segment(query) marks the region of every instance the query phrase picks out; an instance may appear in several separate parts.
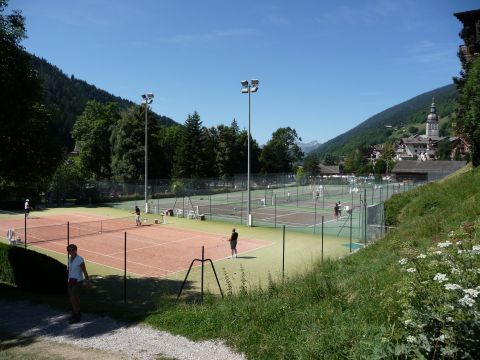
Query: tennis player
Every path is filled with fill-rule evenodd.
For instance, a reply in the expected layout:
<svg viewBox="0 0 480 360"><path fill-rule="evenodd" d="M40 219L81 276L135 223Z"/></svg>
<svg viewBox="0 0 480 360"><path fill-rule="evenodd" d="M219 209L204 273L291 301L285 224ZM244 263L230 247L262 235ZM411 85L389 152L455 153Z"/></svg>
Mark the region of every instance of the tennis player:
<svg viewBox="0 0 480 360"><path fill-rule="evenodd" d="M231 236L226 240L230 242L231 254L230 258L234 258L233 257L237 258L237 251L236 249L238 237L238 233L237 233L235 228L232 229L232 233Z"/></svg>
<svg viewBox="0 0 480 360"><path fill-rule="evenodd" d="M135 206L135 210L134 212L135 216L136 226L140 226L142 225L141 223L140 214L141 214L140 210L138 206Z"/></svg>
<svg viewBox="0 0 480 360"><path fill-rule="evenodd" d="M68 244L67 249L69 255L68 266L68 287L69 299L72 306L73 313L69 321L70 324L76 323L81 320L80 303L80 296L84 281L86 286L89 286L89 276L86 269L85 263L83 258L77 254L77 246L74 244Z"/></svg>

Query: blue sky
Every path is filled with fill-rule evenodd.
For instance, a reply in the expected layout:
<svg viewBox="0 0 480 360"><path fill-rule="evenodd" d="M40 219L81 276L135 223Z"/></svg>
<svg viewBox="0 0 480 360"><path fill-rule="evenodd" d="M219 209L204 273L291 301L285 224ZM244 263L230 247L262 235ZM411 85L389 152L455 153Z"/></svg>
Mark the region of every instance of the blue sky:
<svg viewBox="0 0 480 360"><path fill-rule="evenodd" d="M68 75L73 75L113 94L139 103L141 94L152 91L155 95L152 109L183 124L189 113L198 111L205 127L228 124L235 118L242 129L248 127L248 96L240 93L240 80L258 78L260 82L259 92L251 95L251 134L260 144L264 144L278 127L292 126L305 143L314 140L324 142L350 129L379 112L417 95L451 83L461 68L456 54L461 41L458 35L462 25L452 13L480 8L478 0L393 0L333 1L315 0L277 1L249 0L238 1L200 0L41 0L11 0L8 9L20 9L26 18L28 37L23 43L26 49L55 65Z"/></svg>

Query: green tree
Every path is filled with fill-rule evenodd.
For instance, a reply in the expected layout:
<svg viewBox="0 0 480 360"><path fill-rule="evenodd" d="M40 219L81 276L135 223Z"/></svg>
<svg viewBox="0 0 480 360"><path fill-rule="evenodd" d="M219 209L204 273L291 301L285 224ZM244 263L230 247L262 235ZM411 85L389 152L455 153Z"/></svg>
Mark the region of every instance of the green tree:
<svg viewBox="0 0 480 360"><path fill-rule="evenodd" d="M182 138L184 129L181 125L175 125L167 127L161 127L154 136L158 145L159 150L155 156L155 162L161 170L162 174L161 178L169 178L171 177L176 150L177 144L179 144Z"/></svg>
<svg viewBox="0 0 480 360"><path fill-rule="evenodd" d="M41 104L41 86L36 74L31 65L31 57L24 50L20 43L26 36L24 18L18 10L6 15L8 0L0 0L0 122L2 126L0 134L0 190L10 189L9 197L15 192L38 191L62 159L62 155L55 119L51 111Z"/></svg>
<svg viewBox="0 0 480 360"><path fill-rule="evenodd" d="M478 166L480 163L480 57L477 56L470 66L466 80L464 84L462 92L458 99L458 104L457 117L454 126L456 132L459 137L463 138L470 147L471 159L473 166Z"/></svg>
<svg viewBox="0 0 480 360"><path fill-rule="evenodd" d="M72 136L76 142L76 146L79 152L80 165L88 175L96 179L105 179L111 177L111 145L109 140L111 136L112 127L118 120L120 116L116 103L102 104L92 100L87 103L83 113L79 117L73 127Z"/></svg>
<svg viewBox="0 0 480 360"><path fill-rule="evenodd" d="M303 169L305 173L311 176L315 176L319 174L320 173L319 162L318 156L313 153L310 153L305 157L304 162Z"/></svg>
<svg viewBox="0 0 480 360"><path fill-rule="evenodd" d="M185 122L185 126L175 155L174 156L174 161L172 175L177 178L198 178L205 177L207 173L206 164L206 152L210 150L206 148L207 144L206 131L202 124L199 114L195 111L193 114L189 114Z"/></svg>
<svg viewBox="0 0 480 360"><path fill-rule="evenodd" d="M350 152L345 161L344 168L345 173L353 173L358 176L361 175L365 175L369 174L372 170L371 166L369 163L369 151L367 147L360 147Z"/></svg>
<svg viewBox="0 0 480 360"><path fill-rule="evenodd" d="M272 135L272 137L263 148L260 159L264 172L271 173L276 173L289 172L293 171L294 164L303 158L303 152L297 144L297 141L302 139L298 137L296 130L289 127L277 129Z"/></svg>
<svg viewBox="0 0 480 360"><path fill-rule="evenodd" d="M327 153L324 157L323 162L324 164L329 166L338 164L338 159L333 155L329 153Z"/></svg>
<svg viewBox="0 0 480 360"><path fill-rule="evenodd" d="M137 180L144 179L145 169L145 106L134 106L129 109L121 113L119 120L113 126L110 140L112 148L112 162L111 164L113 177L120 180ZM153 139L157 131L156 123L150 115L149 110L147 119L148 129L149 178L153 178L157 177L154 156L159 148L155 145L159 143Z"/></svg>

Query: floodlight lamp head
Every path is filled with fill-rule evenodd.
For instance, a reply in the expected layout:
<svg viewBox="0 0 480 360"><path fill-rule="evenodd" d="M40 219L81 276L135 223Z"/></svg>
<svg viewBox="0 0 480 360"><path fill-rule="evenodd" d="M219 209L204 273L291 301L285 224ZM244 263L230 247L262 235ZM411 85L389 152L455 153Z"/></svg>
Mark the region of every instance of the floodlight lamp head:
<svg viewBox="0 0 480 360"><path fill-rule="evenodd" d="M145 100L147 97L145 94L142 94L141 97Z"/></svg>
<svg viewBox="0 0 480 360"><path fill-rule="evenodd" d="M244 81L241 81L242 86L247 87L248 85L248 81L246 80L242 80Z"/></svg>
<svg viewBox="0 0 480 360"><path fill-rule="evenodd" d="M250 90L250 92L254 93L258 91L258 86L252 86Z"/></svg>
<svg viewBox="0 0 480 360"><path fill-rule="evenodd" d="M247 88L242 88L241 91L243 93L248 93L249 91L249 89Z"/></svg>
<svg viewBox="0 0 480 360"><path fill-rule="evenodd" d="M259 83L259 80L257 79L253 79L251 80L252 86L254 86L258 87Z"/></svg>
<svg viewBox="0 0 480 360"><path fill-rule="evenodd" d="M152 93L147 93L146 96L150 98L154 98L154 94Z"/></svg>

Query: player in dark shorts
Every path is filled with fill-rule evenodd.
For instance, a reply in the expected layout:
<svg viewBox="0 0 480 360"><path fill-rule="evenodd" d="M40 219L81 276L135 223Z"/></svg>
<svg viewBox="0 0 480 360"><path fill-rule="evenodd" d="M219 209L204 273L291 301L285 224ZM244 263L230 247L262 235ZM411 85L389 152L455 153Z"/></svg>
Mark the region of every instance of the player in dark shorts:
<svg viewBox="0 0 480 360"><path fill-rule="evenodd" d="M237 255L237 251L236 249L238 237L238 233L237 233L235 228L233 228L232 231L232 233L228 240L230 242L231 254L231 258L235 257L236 259Z"/></svg>

